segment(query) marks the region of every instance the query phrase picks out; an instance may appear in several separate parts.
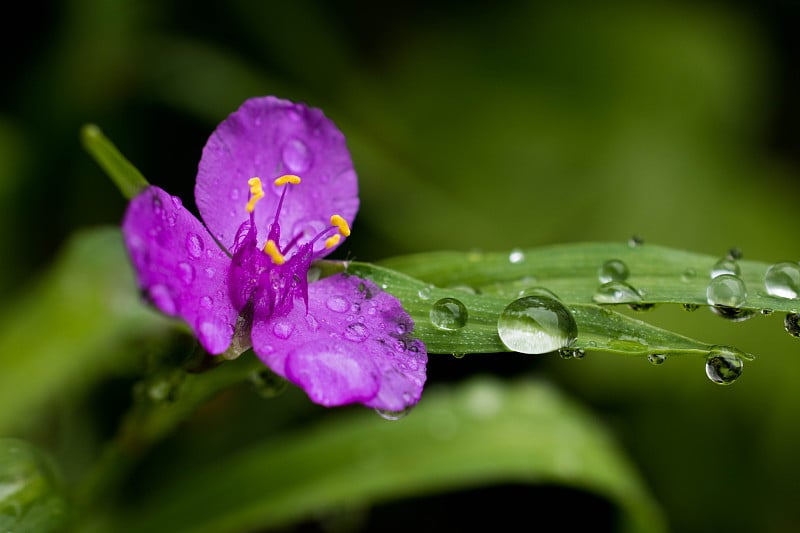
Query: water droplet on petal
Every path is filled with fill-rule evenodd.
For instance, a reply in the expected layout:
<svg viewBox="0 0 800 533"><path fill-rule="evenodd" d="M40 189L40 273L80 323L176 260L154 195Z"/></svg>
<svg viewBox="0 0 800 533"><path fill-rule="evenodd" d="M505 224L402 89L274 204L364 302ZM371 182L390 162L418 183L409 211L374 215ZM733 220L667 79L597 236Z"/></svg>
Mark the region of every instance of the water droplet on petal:
<svg viewBox="0 0 800 533"><path fill-rule="evenodd" d="M691 267L689 267L685 269L681 275L681 280L684 282L689 282L695 279L697 275L697 273L695 269Z"/></svg>
<svg viewBox="0 0 800 533"><path fill-rule="evenodd" d="M284 340L289 338L292 334L294 330L294 324L290 322L283 320L279 320L274 324L273 329L273 334L277 337Z"/></svg>
<svg viewBox="0 0 800 533"><path fill-rule="evenodd" d="M525 260L525 256L523 251L519 249L513 249L509 255L509 262L513 264L517 264L521 263Z"/></svg>
<svg viewBox="0 0 800 533"><path fill-rule="evenodd" d="M171 315L176 312L176 304L170 291L165 285L158 284L149 288L149 296L154 305L166 314Z"/></svg>
<svg viewBox="0 0 800 533"><path fill-rule="evenodd" d="M334 312L343 313L347 311L349 307L347 300L341 296L331 296L326 302L327 308Z"/></svg>
<svg viewBox="0 0 800 533"><path fill-rule="evenodd" d="M737 351L731 348L723 346L716 346L711 349L705 365L706 375L712 382L723 385L727 385L732 383L741 376L743 366L743 359L737 355Z"/></svg>
<svg viewBox="0 0 800 533"><path fill-rule="evenodd" d="M800 315L796 313L790 313L785 316L784 323L785 330L791 335L795 337L800 337Z"/></svg>
<svg viewBox="0 0 800 533"><path fill-rule="evenodd" d="M349 324L345 329L344 336L347 340L354 342L362 342L366 340L369 335L369 331L367 327L363 324L359 322Z"/></svg>
<svg viewBox="0 0 800 533"><path fill-rule="evenodd" d="M570 311L559 301L542 296L526 296L512 302L503 310L498 319L498 334L503 344L512 351L530 354L541 354L556 351L561 348L570 346L577 338L577 325Z"/></svg>
<svg viewBox="0 0 800 533"><path fill-rule="evenodd" d="M172 196L171 199L173 206L177 209L178 209L182 207L182 201L180 197L176 196Z"/></svg>
<svg viewBox="0 0 800 533"><path fill-rule="evenodd" d="M629 269L625 263L616 259L605 261L598 270L598 277L601 283L605 283L613 281L623 282L629 277Z"/></svg>
<svg viewBox="0 0 800 533"><path fill-rule="evenodd" d="M233 201L237 201L240 197L240 193L241 195L239 188L235 188L231 190L230 195L230 199Z"/></svg>
<svg viewBox="0 0 800 533"><path fill-rule="evenodd" d="M399 411L395 411L380 409L375 409L375 412L380 416L386 420L393 421L399 420L403 418L408 415L411 410L412 410L413 406L411 406Z"/></svg>
<svg viewBox="0 0 800 533"><path fill-rule="evenodd" d="M213 306L213 300L211 297L207 296L203 296L200 300L200 306L206 309L211 309Z"/></svg>
<svg viewBox="0 0 800 533"><path fill-rule="evenodd" d="M449 331L454 331L464 327L468 320L468 312L466 306L458 299L446 297L441 299L434 303L430 310L429 315L432 324L439 329Z"/></svg>
<svg viewBox="0 0 800 533"><path fill-rule="evenodd" d="M666 356L664 354L656 353L652 353L647 356L648 362L654 365L659 365L663 364L666 360Z"/></svg>
<svg viewBox="0 0 800 533"><path fill-rule="evenodd" d="M190 256L194 258L200 258L204 250L204 245L199 235L193 233L189 233L186 238L186 249Z"/></svg>
<svg viewBox="0 0 800 533"><path fill-rule="evenodd" d="M216 270L215 269L211 267L207 267L204 271L206 275L209 279L213 278L216 272Z"/></svg>
<svg viewBox="0 0 800 533"><path fill-rule="evenodd" d="M186 284L191 284L194 280L195 275L195 271L193 266L186 262L178 262L179 275L182 281Z"/></svg>
<svg viewBox="0 0 800 533"><path fill-rule="evenodd" d="M738 276L742 273L739 264L735 260L725 257L716 262L712 268L710 275L712 279L725 274Z"/></svg>
<svg viewBox="0 0 800 533"><path fill-rule="evenodd" d="M302 141L298 139L292 139L285 144L282 150L282 159L289 171L297 174L305 172L311 165L312 154L307 145Z"/></svg>
<svg viewBox="0 0 800 533"><path fill-rule="evenodd" d="M780 262L770 266L767 270L765 276L765 287L769 295L787 299L796 299L800 298L800 265L792 262Z"/></svg>

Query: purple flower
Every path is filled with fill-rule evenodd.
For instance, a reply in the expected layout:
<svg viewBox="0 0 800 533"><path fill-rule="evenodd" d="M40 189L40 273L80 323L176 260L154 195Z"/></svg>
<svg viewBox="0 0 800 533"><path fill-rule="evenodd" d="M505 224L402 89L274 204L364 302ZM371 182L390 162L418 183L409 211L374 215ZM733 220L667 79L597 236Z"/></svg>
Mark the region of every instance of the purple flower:
<svg viewBox="0 0 800 533"><path fill-rule="evenodd" d="M369 281L342 273L308 283L308 272L313 261L331 253L350 232L350 225L358 209L357 180L343 134L319 110L271 97L249 99L216 128L203 150L195 190L196 203L208 229L173 196L151 185L131 201L122 224L125 241L141 287L153 304L165 314L180 317L191 327L204 349L212 354L223 354L233 341L240 351L250 345L262 361L278 374L303 388L312 400L328 407L356 402L385 411L402 411L418 402L426 376L427 354L423 343L412 337L413 322L398 300Z"/></svg>

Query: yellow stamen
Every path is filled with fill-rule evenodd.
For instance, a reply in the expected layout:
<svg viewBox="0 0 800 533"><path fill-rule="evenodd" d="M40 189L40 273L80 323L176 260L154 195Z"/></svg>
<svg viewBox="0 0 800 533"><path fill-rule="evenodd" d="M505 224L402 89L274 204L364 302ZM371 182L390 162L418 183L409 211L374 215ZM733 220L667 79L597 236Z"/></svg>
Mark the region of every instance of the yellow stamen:
<svg viewBox="0 0 800 533"><path fill-rule="evenodd" d="M331 248L336 245L338 244L341 239L341 235L340 234L336 234L326 239L325 243L325 247L327 248Z"/></svg>
<svg viewBox="0 0 800 533"><path fill-rule="evenodd" d="M341 235L345 237L349 237L351 233L349 225L345 219L337 214L333 214L330 219L331 224L337 227Z"/></svg>
<svg viewBox="0 0 800 533"><path fill-rule="evenodd" d="M250 194L251 196L247 204L246 209L249 214L254 210L256 202L264 197L264 192L262 186L261 180L257 177L253 177L247 181L250 188Z"/></svg>
<svg viewBox="0 0 800 533"><path fill-rule="evenodd" d="M266 242L264 249L264 252L271 257L272 260L275 265L280 265L284 264L285 260L284 256L280 252L275 242L271 239Z"/></svg>
<svg viewBox="0 0 800 533"><path fill-rule="evenodd" d="M284 175L279 177L274 180L274 185L278 186L282 186L288 183L294 184L298 184L302 181L300 177L295 175Z"/></svg>

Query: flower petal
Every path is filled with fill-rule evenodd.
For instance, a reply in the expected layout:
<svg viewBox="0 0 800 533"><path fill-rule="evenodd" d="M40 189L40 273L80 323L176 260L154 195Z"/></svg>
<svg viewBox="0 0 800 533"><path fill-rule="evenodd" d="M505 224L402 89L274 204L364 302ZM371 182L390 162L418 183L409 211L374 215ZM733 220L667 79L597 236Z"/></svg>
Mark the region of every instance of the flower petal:
<svg viewBox="0 0 800 533"><path fill-rule="evenodd" d="M260 321L256 311L252 332L253 347L257 355L275 372L303 388L315 402L328 406L359 402L370 407L391 411L402 411L418 402L426 377L427 354L423 343L412 337L413 322L395 297L383 291L370 281L340 273L309 285L308 315L301 300L296 300L294 308L288 315Z"/></svg>
<svg viewBox="0 0 800 533"><path fill-rule="evenodd" d="M205 145L199 166L195 191L196 201L202 217L212 234L231 251L237 229L249 216L245 209L249 193L247 179L260 176L264 184L265 197L258 203L255 212L255 224L262 229L259 246L265 245L268 225L273 221L281 189L271 184L274 179L287 173L301 176L302 183L289 190L280 215L282 249L296 235L303 235L300 242L306 242L330 224L330 216L337 213L351 224L358 209L357 180L343 134L320 110L268 96L248 100L218 126ZM314 251L324 250L324 242L318 242Z"/></svg>
<svg viewBox="0 0 800 533"><path fill-rule="evenodd" d="M158 187L149 186L129 203L122 225L124 239L141 287L155 306L167 315L181 317L192 328L203 347L211 354L220 354L230 345L238 312L230 304L227 275L230 260L199 221L183 207L179 198L173 197Z"/></svg>

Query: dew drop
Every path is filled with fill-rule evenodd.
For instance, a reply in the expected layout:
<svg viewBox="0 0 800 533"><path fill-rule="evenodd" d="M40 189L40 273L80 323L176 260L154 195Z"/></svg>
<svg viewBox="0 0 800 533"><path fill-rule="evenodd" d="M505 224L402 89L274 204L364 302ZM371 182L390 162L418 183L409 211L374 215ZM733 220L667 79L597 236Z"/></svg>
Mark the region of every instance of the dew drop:
<svg viewBox="0 0 800 533"><path fill-rule="evenodd" d="M659 365L663 364L666 360L666 356L664 354L656 353L652 353L647 356L648 362L654 365Z"/></svg>
<svg viewBox="0 0 800 533"><path fill-rule="evenodd" d="M710 351L705 364L706 375L712 382L723 385L728 385L732 383L740 377L744 365L742 358L737 355L737 351L729 347L721 346L714 346Z"/></svg>
<svg viewBox="0 0 800 533"><path fill-rule="evenodd" d="M410 406L402 410L396 411L381 409L375 409L375 412L382 418L386 420L392 421L396 421L401 419L408 415L414 406Z"/></svg>
<svg viewBox="0 0 800 533"><path fill-rule="evenodd" d="M186 244L185 242L186 249L190 256L194 258L200 258L204 249L204 245L199 235L193 233L189 233L186 238Z"/></svg>
<svg viewBox="0 0 800 533"><path fill-rule="evenodd" d="M465 355L465 353L460 353L453 353L452 356L457 359L463 359Z"/></svg>
<svg viewBox="0 0 800 533"><path fill-rule="evenodd" d="M285 165L291 172L298 173L303 173L310 167L312 155L307 145L302 141L298 139L292 139L285 144L282 151L282 158Z"/></svg>
<svg viewBox="0 0 800 533"><path fill-rule="evenodd" d="M509 255L509 262L513 264L517 264L521 263L525 260L525 256L524 252L520 249L512 249Z"/></svg>
<svg viewBox="0 0 800 533"><path fill-rule="evenodd" d="M348 340L355 342L362 342L366 340L369 334L368 328L363 324L359 322L355 322L350 324L345 328L344 337Z"/></svg>
<svg viewBox="0 0 800 533"><path fill-rule="evenodd" d="M625 263L617 259L613 259L604 262L600 267L598 271L598 278L601 283L605 283L613 281L623 282L629 277L629 269Z"/></svg>
<svg viewBox="0 0 800 533"><path fill-rule="evenodd" d="M716 262L712 268L710 275L712 279L722 275L731 275L738 276L742 273L739 264L733 259L726 257Z"/></svg>
<svg viewBox="0 0 800 533"><path fill-rule="evenodd" d="M165 285L157 284L149 288L149 296L154 305L166 314L171 315L176 312L176 304L170 291Z"/></svg>
<svg viewBox="0 0 800 533"><path fill-rule="evenodd" d="M800 337L800 314L794 313L790 313L785 316L784 323L784 327L787 332L791 335L795 337Z"/></svg>
<svg viewBox="0 0 800 533"><path fill-rule="evenodd" d="M231 190L230 195L230 199L233 201L237 201L240 197L240 192L239 188L235 188Z"/></svg>
<svg viewBox="0 0 800 533"><path fill-rule="evenodd" d="M172 196L171 199L173 205L176 209L180 209L182 206L182 201L180 197L176 196Z"/></svg>
<svg viewBox="0 0 800 533"><path fill-rule="evenodd" d="M639 291L629 284L621 281L610 281L602 285L597 289L592 297L593 302L604 304L637 304L641 302L643 298Z"/></svg>
<svg viewBox="0 0 800 533"><path fill-rule="evenodd" d="M529 296L542 296L554 299L555 300L560 300L560 298L554 293L548 289L543 287L532 287L530 288L524 289L519 292L518 297Z"/></svg>
<svg viewBox="0 0 800 533"><path fill-rule="evenodd" d="M577 338L577 325L570 311L559 301L543 296L526 296L510 303L501 313L498 319L498 334L503 344L512 351L530 354L540 354L552 352L572 345Z"/></svg>
<svg viewBox="0 0 800 533"><path fill-rule="evenodd" d="M213 278L216 272L216 270L215 269L211 267L207 267L204 271L206 275L209 279Z"/></svg>
<svg viewBox="0 0 800 533"><path fill-rule="evenodd" d="M736 261L742 259L743 255L743 253L741 249L737 247L734 247L730 248L726 256L729 259Z"/></svg>
<svg viewBox="0 0 800 533"><path fill-rule="evenodd" d="M682 304L681 304L683 309L688 312L693 312L697 310L700 306L699 304L691 303L684 303Z"/></svg>
<svg viewBox="0 0 800 533"><path fill-rule="evenodd" d="M696 278L697 274L696 270L691 267L689 267L685 269L681 275L681 279L683 282L687 282L687 283L692 281Z"/></svg>
<svg viewBox="0 0 800 533"><path fill-rule="evenodd" d="M430 310L429 315L431 322L436 328L447 331L454 331L464 327L468 320L468 312L466 306L458 299L448 297L441 299L434 303Z"/></svg>
<svg viewBox="0 0 800 533"><path fill-rule="evenodd" d="M563 359L581 359L585 356L585 352L582 348L563 347L558 350L558 355Z"/></svg>
<svg viewBox="0 0 800 533"><path fill-rule="evenodd" d="M431 286L427 286L420 289L419 289L418 293L418 297L423 300L428 300L431 298L432 292L432 288Z"/></svg>
<svg viewBox="0 0 800 533"><path fill-rule="evenodd" d="M190 284L194 281L195 275L195 271L193 266L186 262L178 262L179 275L182 281L186 284Z"/></svg>
<svg viewBox="0 0 800 533"><path fill-rule="evenodd" d="M347 311L349 307L347 300L341 296L332 296L326 300L326 307L332 311L340 313L343 313Z"/></svg>
<svg viewBox="0 0 800 533"><path fill-rule="evenodd" d="M207 296L203 296L200 300L200 306L206 309L211 309L213 306L213 300L211 297Z"/></svg>
<svg viewBox="0 0 800 533"><path fill-rule="evenodd" d="M274 324L273 329L273 334L277 337L284 340L289 338L292 334L294 330L294 324L290 322L283 320L279 320Z"/></svg>
<svg viewBox="0 0 800 533"><path fill-rule="evenodd" d="M632 248L636 248L642 246L644 242L642 238L640 236L634 235L628 240L628 246Z"/></svg>
<svg viewBox="0 0 800 533"><path fill-rule="evenodd" d="M770 266L767 270L765 276L765 287L769 295L787 299L796 299L800 298L800 265L792 262L780 262Z"/></svg>
<svg viewBox="0 0 800 533"><path fill-rule="evenodd" d="M707 300L710 305L715 306L721 306L735 308L741 307L746 302L746 288L744 283L738 276L731 274L719 274L710 281L707 287Z"/></svg>

